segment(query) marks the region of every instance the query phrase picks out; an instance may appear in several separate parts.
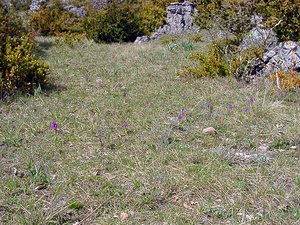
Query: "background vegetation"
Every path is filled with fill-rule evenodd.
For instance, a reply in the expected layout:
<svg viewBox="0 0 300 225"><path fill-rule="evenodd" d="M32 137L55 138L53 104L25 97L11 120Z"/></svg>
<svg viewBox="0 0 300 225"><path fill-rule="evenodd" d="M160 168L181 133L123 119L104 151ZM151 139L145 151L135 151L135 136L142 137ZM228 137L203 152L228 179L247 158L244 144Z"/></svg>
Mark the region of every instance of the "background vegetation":
<svg viewBox="0 0 300 225"><path fill-rule="evenodd" d="M281 21L275 28L275 30L280 40L292 40L297 41L300 37L299 27L300 27L299 17L300 9L300 3L296 0L273 0L269 1L259 0L253 0L249 1L243 0L194 0L197 4L199 12L198 23L203 28L214 26L217 26L222 29L225 29L236 35L244 34L251 29L250 20L253 15L258 15L263 18L266 27L272 27Z"/></svg>

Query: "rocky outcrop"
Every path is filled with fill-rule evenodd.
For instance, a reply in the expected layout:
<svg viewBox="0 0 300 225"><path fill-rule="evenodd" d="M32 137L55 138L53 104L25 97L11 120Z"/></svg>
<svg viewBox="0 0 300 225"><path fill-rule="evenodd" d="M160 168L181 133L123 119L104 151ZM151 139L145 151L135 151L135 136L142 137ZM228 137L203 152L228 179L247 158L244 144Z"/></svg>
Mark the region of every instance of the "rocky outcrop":
<svg viewBox="0 0 300 225"><path fill-rule="evenodd" d="M261 76L271 75L276 73L277 71L281 71L286 72L290 70L296 71L300 73L300 46L296 42L290 41L280 43L276 46L270 50L265 53L262 58L257 58L253 64L250 76L252 77Z"/></svg>
<svg viewBox="0 0 300 225"><path fill-rule="evenodd" d="M71 10L70 11L75 13L78 16L84 16L86 13L83 7L78 7L74 5L72 5L70 0L60 0L61 2L66 3L71 3L64 8ZM112 3L112 0L88 0L88 1L94 9L99 9L104 8L108 6ZM30 10L34 12L35 12L39 9L42 4L50 2L50 0L32 0L30 6ZM119 3L123 0L117 0L116 3ZM8 0L0 0L3 1L10 1ZM27 0L22 0L25 1Z"/></svg>
<svg viewBox="0 0 300 225"><path fill-rule="evenodd" d="M250 19L250 27L253 27L243 40L239 46L241 50L245 50L251 48L261 47L265 49L270 49L274 47L278 44L278 39L275 32L271 29L266 29L263 22L263 18L261 16L257 15L253 15Z"/></svg>
<svg viewBox="0 0 300 225"><path fill-rule="evenodd" d="M38 10L41 6L41 5L46 3L50 1L51 0L32 0L30 6L30 11L34 12L38 11Z"/></svg>
<svg viewBox="0 0 300 225"><path fill-rule="evenodd" d="M193 25L194 19L194 14L196 10L195 8L195 4L187 1L186 1L182 3L171 3L171 5L167 7L167 20L166 24L157 31L157 33L172 34L179 34L193 29L194 23Z"/></svg>
<svg viewBox="0 0 300 225"><path fill-rule="evenodd" d="M185 32L188 33L194 33L198 32L198 28L194 24L194 16L197 11L195 7L196 6L195 4L188 1L183 2L171 3L171 5L167 7L167 17L166 24L161 27L153 34L148 38L143 37L145 38L138 37L135 42L139 43L143 42L143 40L147 41L152 40L159 39L160 36L166 34L180 34Z"/></svg>
<svg viewBox="0 0 300 225"><path fill-rule="evenodd" d="M275 47L278 42L278 37L277 39L276 34L273 30L269 29L263 29L258 27L254 27L244 39L240 45L240 48L243 50L250 48L256 47L260 46L266 49L270 49L274 47Z"/></svg>
<svg viewBox="0 0 300 225"><path fill-rule="evenodd" d="M150 41L150 38L147 36L140 36L142 37L137 37L135 41L135 43L140 44L141 43Z"/></svg>
<svg viewBox="0 0 300 225"><path fill-rule="evenodd" d="M98 10L99 9L104 8L108 6L112 3L112 0L89 0L89 2L93 8Z"/></svg>
<svg viewBox="0 0 300 225"><path fill-rule="evenodd" d="M72 3L68 0L61 0L61 2L67 4L62 8L65 10L74 13L77 17L81 17L85 16L87 12L83 6L77 6L70 4L68 4L69 2ZM33 12L37 12L42 5L45 4L49 4L46 6L51 7L51 1L49 0L32 0L31 4L30 5L30 10Z"/></svg>
<svg viewBox="0 0 300 225"><path fill-rule="evenodd" d="M261 48L264 52L263 56L255 58L250 64L249 68L246 72L248 78L254 78L260 76L266 76L274 74L278 71L286 72L291 70L300 72L300 46L296 42L290 41L278 43L278 39L275 32L271 29L263 29L262 18L256 16L251 19L251 22L254 27L244 39L241 43L239 47L242 52L244 52L248 50L251 51L251 48Z"/></svg>
<svg viewBox="0 0 300 225"><path fill-rule="evenodd" d="M2 7L8 7L8 8L12 6L12 4L10 0L0 0L0 7L4 6Z"/></svg>
<svg viewBox="0 0 300 225"><path fill-rule="evenodd" d="M0 7L3 6L9 8L11 8L13 6L18 8L26 6L28 2L26 1L28 0L16 0L18 1L10 0L0 0Z"/></svg>
<svg viewBox="0 0 300 225"><path fill-rule="evenodd" d="M76 15L78 17L82 17L86 16L87 13L84 7L82 6L66 5L65 7L64 5L64 10L74 13L74 15Z"/></svg>

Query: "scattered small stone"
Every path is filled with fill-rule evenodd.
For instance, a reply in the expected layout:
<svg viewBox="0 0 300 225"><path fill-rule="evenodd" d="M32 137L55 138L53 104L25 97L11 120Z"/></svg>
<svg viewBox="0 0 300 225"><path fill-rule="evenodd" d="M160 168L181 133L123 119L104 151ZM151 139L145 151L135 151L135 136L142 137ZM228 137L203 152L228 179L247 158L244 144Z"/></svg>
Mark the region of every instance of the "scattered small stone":
<svg viewBox="0 0 300 225"><path fill-rule="evenodd" d="M134 43L139 44L150 41L150 38L147 36L140 36L142 37L137 37Z"/></svg>
<svg viewBox="0 0 300 225"><path fill-rule="evenodd" d="M290 147L292 150L296 150L297 148L297 146L292 146Z"/></svg>
<svg viewBox="0 0 300 225"><path fill-rule="evenodd" d="M129 216L127 213L123 212L120 214L120 220L123 221L127 220Z"/></svg>
<svg viewBox="0 0 300 225"><path fill-rule="evenodd" d="M262 144L262 145L258 147L258 150L263 152L267 152L269 150L269 146L266 144Z"/></svg>
<svg viewBox="0 0 300 225"><path fill-rule="evenodd" d="M21 178L25 177L24 176L24 173L19 171L15 168L13 168L13 172L14 176Z"/></svg>
<svg viewBox="0 0 300 225"><path fill-rule="evenodd" d="M245 161L253 160L257 158L258 156L257 154L253 154L239 153L235 153L235 156L239 158L240 160Z"/></svg>
<svg viewBox="0 0 300 225"><path fill-rule="evenodd" d="M216 129L212 127L208 127L208 128L203 129L203 133L206 134L215 134L216 133Z"/></svg>
<svg viewBox="0 0 300 225"><path fill-rule="evenodd" d="M46 189L47 186L44 184L40 184L34 188L36 189L34 190L41 190Z"/></svg>
<svg viewBox="0 0 300 225"><path fill-rule="evenodd" d="M189 209L189 210L193 208L187 203L184 203L183 206L185 209Z"/></svg>
<svg viewBox="0 0 300 225"><path fill-rule="evenodd" d="M197 205L200 203L196 201L191 201L190 203L192 206Z"/></svg>
<svg viewBox="0 0 300 225"><path fill-rule="evenodd" d="M246 220L247 221L251 221L255 218L254 217L253 215L247 215L245 216Z"/></svg>
<svg viewBox="0 0 300 225"><path fill-rule="evenodd" d="M181 201L179 197L178 196L174 196L172 200L170 201L175 204L176 204L180 202Z"/></svg>
<svg viewBox="0 0 300 225"><path fill-rule="evenodd" d="M234 160L241 163L267 163L271 161L274 154L274 152L272 152L268 151L268 152L261 153L257 152L250 152L246 153L242 152L236 152L234 155Z"/></svg>

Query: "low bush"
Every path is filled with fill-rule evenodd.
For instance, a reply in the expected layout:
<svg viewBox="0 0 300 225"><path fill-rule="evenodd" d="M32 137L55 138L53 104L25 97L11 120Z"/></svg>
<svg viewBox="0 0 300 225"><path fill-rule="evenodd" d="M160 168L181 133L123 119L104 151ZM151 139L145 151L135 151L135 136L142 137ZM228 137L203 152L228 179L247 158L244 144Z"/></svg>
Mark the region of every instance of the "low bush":
<svg viewBox="0 0 300 225"><path fill-rule="evenodd" d="M69 12L64 9L64 3L58 0L56 0L51 2L51 5L46 5L42 6L38 12L31 14L30 23L30 28L35 31L38 31L41 35L46 36L61 36L64 34L69 34L67 35L73 34L75 38L79 34L84 33L84 19L76 16L73 12Z"/></svg>
<svg viewBox="0 0 300 225"><path fill-rule="evenodd" d="M265 21L267 27L275 27L274 29L278 36L281 41L291 40L298 41L300 38L300 22L299 18L300 12L300 4L299 0L268 0L270 1L262 0L253 0L256 13L262 15Z"/></svg>
<svg viewBox="0 0 300 225"><path fill-rule="evenodd" d="M290 71L287 72L279 71L276 73L270 76L270 78L274 83L274 89L273 89L275 92L275 85L280 91L280 89L285 90L290 92L298 89L299 91L300 85L300 76L298 72L290 70Z"/></svg>
<svg viewBox="0 0 300 225"><path fill-rule="evenodd" d="M15 90L19 90L26 93L33 93L34 89L38 87L39 85L42 86L46 84L46 76L49 69L47 65L37 58L32 54L34 46L33 42L29 40L28 36L23 36L19 38L7 38L5 46L5 52L3 52L4 64L4 71L2 72L1 85L1 89L7 92L11 92Z"/></svg>
<svg viewBox="0 0 300 225"><path fill-rule="evenodd" d="M300 2L297 0L272 0L268 1L264 0L253 0L249 1L245 0L195 0L199 12L196 21L199 26L203 28L207 28L215 26L223 30L229 31L233 34L238 35L242 35L250 29L251 29L251 17L254 15L258 15L262 17L265 26L269 28L273 28L281 41L288 40L298 41L300 37L300 22L299 18L300 10Z"/></svg>
<svg viewBox="0 0 300 225"><path fill-rule="evenodd" d="M251 63L256 57L261 57L265 49L265 46L257 46L243 50L238 47L241 41L252 27L251 18L255 15L261 16L263 24L266 28L272 28L277 34L280 41L289 40L299 40L300 34L300 22L299 18L300 8L300 2L293 0L285 0L287 1L275 0L268 1L260 0L247 1L227 0L223 1L219 0L196 0L199 12L197 20L198 25L203 28L209 28L213 26L217 27L218 31L223 32L224 39L220 41L216 41L210 45L208 51L204 53L197 53L192 55L191 59L194 63L194 66L188 66L178 75L185 76L192 76L198 78L205 76L234 76L238 78L246 79L251 72ZM299 76L293 73L283 73L281 72L271 77L277 81L280 77L279 87L286 90L294 90L299 84ZM215 35L214 39L219 38Z"/></svg>
<svg viewBox="0 0 300 225"><path fill-rule="evenodd" d="M97 42L111 42L134 41L136 37L143 33L138 23L138 8L126 3L124 3L119 5L113 4L105 10L101 11L94 17L88 17L85 26L85 30L87 34L87 37L92 39Z"/></svg>
<svg viewBox="0 0 300 225"><path fill-rule="evenodd" d="M34 43L26 33L19 18L15 16L6 9L2 8L0 11L0 19L2 22L0 26L0 49L1 47L0 56L0 98L8 94L10 94L16 91L20 91L24 93L32 93L36 87L46 85L46 77L49 67L44 63L33 55Z"/></svg>
<svg viewBox="0 0 300 225"><path fill-rule="evenodd" d="M210 44L207 51L203 53L194 53L189 57L194 63L194 65L185 67L184 70L179 73L180 76L191 76L197 78L208 76L212 77L219 76L230 76L234 77L238 79L247 79L249 74L251 73L251 63L257 56L262 56L263 52L263 48L258 47L249 48L245 50L239 48L240 40L237 38L232 37L232 38L221 39L217 40Z"/></svg>
<svg viewBox="0 0 300 225"><path fill-rule="evenodd" d="M250 23L251 17L253 14L253 9L249 3L249 1L243 0L196 0L197 7L198 11L198 15L195 21L200 28L207 28L216 27L222 31L230 32L230 33L235 35L237 38L241 38L245 33L251 29Z"/></svg>
<svg viewBox="0 0 300 225"><path fill-rule="evenodd" d="M139 20L138 22L141 32L146 35L150 35L156 28L158 28L163 25L166 19L167 11L166 13L166 8L171 2L175 2L172 0L148 0L146 1L142 0L138 2L139 8Z"/></svg>

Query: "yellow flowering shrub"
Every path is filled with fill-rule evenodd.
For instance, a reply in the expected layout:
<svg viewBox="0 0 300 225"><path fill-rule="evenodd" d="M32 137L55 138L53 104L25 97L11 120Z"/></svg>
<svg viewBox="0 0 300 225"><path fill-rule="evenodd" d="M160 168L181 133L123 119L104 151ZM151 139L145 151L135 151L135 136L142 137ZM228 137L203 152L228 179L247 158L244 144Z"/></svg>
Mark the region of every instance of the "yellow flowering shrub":
<svg viewBox="0 0 300 225"><path fill-rule="evenodd" d="M295 91L295 90L300 88L300 76L298 72L296 71L290 70L287 72L279 71L269 77L274 82L274 86L277 86L277 88L289 91Z"/></svg>
<svg viewBox="0 0 300 225"><path fill-rule="evenodd" d="M46 36L50 35L55 36L61 36L66 33L69 37L73 33L75 38L76 35L84 33L84 18L78 18L74 13L64 10L64 4L57 0L53 0L51 7L43 6L38 12L30 14L30 27L32 30L39 31L40 34Z"/></svg>
<svg viewBox="0 0 300 225"><path fill-rule="evenodd" d="M147 35L150 35L155 29L160 27L161 26L162 26L165 21L167 13L166 12L166 8L171 2L175 2L172 0L150 0L144 1L144 0L139 2L139 26L143 33Z"/></svg>
<svg viewBox="0 0 300 225"><path fill-rule="evenodd" d="M4 66L0 80L1 92L11 93L16 90L19 90L25 93L33 93L34 89L41 85L41 86L45 85L47 81L46 76L49 70L49 66L34 56L32 53L34 45L27 36L21 36L23 37L7 38L5 46L5 50L2 54Z"/></svg>
<svg viewBox="0 0 300 225"><path fill-rule="evenodd" d="M23 27L20 19L8 10L0 7L0 22L1 20L0 29L0 99L6 95L11 94L17 91L20 91L24 93L33 93L36 87L46 84L46 76L49 70L48 66L36 57L33 54L34 43Z"/></svg>

